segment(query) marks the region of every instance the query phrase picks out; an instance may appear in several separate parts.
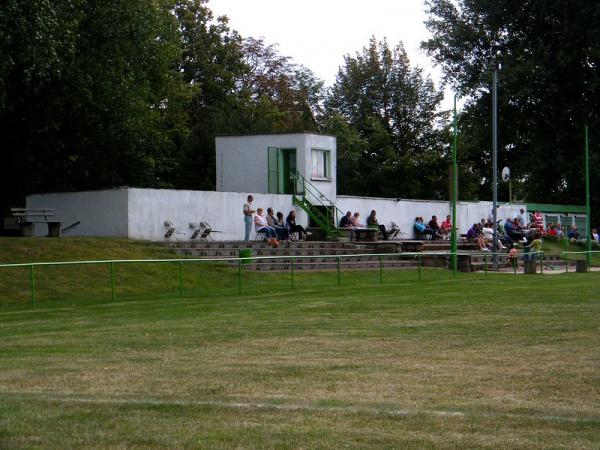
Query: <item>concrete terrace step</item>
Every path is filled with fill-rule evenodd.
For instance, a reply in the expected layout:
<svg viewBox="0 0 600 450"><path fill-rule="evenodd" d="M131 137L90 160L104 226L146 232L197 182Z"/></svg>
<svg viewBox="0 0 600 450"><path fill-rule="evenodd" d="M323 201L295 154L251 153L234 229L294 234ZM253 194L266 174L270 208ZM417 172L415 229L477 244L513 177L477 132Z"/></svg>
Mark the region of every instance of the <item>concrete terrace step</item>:
<svg viewBox="0 0 600 450"><path fill-rule="evenodd" d="M263 241L207 241L174 241L163 244L172 249L183 248L214 249L268 249L273 248ZM281 247L286 247L308 249L326 249L330 248L335 249L343 248L354 249L358 248L367 249L366 245L361 244L334 242L303 241L301 242L282 242Z"/></svg>
<svg viewBox="0 0 600 450"><path fill-rule="evenodd" d="M294 270L310 271L311 270L319 271L326 270L337 270L338 265L335 259L323 259L320 261L310 262L306 260L300 260L303 262L294 262ZM242 265L243 269L263 271L291 271L291 265L289 261L270 261L266 262L253 260L257 262ZM379 260L373 260L369 261L344 261L340 266L342 270L375 269L379 269L380 265ZM393 261L384 261L383 266L384 270L390 269L413 268L417 267L416 262L409 260L395 260Z"/></svg>
<svg viewBox="0 0 600 450"><path fill-rule="evenodd" d="M265 248L252 249L252 256L306 256L335 255L358 254L369 253L364 249L334 249L294 248L280 247L275 249L269 247ZM207 249L203 248L179 248L175 251L181 255L197 257L202 258L239 257L240 248L211 248Z"/></svg>

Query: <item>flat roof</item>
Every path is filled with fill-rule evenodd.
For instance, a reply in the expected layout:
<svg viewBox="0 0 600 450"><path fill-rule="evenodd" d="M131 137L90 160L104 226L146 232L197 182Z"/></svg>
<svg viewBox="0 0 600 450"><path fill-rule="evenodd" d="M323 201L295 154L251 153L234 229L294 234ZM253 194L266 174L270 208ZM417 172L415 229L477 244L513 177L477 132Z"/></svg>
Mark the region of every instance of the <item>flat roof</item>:
<svg viewBox="0 0 600 450"><path fill-rule="evenodd" d="M530 203L526 203L528 211L534 211L539 210L540 212L551 213L581 213L585 214L586 210L585 206L571 205L552 204Z"/></svg>
<svg viewBox="0 0 600 450"><path fill-rule="evenodd" d="M215 137L242 137L263 136L270 136L293 135L312 135L337 138L336 136L315 132L308 132L294 132L262 133L237 134L216 134Z"/></svg>

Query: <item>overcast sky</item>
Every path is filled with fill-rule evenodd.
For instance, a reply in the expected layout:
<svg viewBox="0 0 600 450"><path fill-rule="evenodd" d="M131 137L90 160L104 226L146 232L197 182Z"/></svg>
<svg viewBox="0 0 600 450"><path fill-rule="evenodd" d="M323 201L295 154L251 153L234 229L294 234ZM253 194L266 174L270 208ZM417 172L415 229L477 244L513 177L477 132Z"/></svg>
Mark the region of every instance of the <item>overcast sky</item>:
<svg viewBox="0 0 600 450"><path fill-rule="evenodd" d="M332 84L346 54L354 54L368 44L369 39L373 34L379 41L386 36L391 47L402 41L412 64L422 67L439 86L441 73L419 48L420 42L430 36L423 22L426 20L424 0L374 0L368 1L348 0L209 0L208 7L217 15L227 15L230 20L230 26L240 32L243 37L264 37L267 44L277 43L281 54L292 57L294 62L305 65L328 85ZM447 91L444 105L449 108L451 94Z"/></svg>

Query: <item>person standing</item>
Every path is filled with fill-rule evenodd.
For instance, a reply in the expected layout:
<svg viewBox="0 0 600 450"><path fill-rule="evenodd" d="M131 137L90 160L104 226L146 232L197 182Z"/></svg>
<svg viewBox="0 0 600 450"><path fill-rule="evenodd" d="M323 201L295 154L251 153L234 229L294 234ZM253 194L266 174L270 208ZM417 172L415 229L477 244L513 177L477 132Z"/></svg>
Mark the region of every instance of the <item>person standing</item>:
<svg viewBox="0 0 600 450"><path fill-rule="evenodd" d="M252 195L248 195L247 201L243 206L243 211L245 227L245 241L249 241L252 227L253 220L253 216L256 211L253 208L252 203L254 199Z"/></svg>

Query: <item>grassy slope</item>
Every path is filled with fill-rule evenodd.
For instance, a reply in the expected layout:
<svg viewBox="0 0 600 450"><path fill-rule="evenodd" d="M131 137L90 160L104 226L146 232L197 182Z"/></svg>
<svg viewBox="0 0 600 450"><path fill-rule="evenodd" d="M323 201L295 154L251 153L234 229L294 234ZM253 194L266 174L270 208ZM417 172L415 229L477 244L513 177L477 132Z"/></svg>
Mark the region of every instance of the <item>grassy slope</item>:
<svg viewBox="0 0 600 450"><path fill-rule="evenodd" d="M423 283L416 283L415 271L385 274L383 287L372 272L345 274L339 289L335 273L297 275L294 294L289 291L289 278L245 275L245 296L234 295L229 271L213 267L195 272L186 267L189 279L184 299L165 298L93 303L84 298L66 301L58 298L34 307L13 305L0 308L0 448L176 448L337 448L341 447L532 448L546 447L595 448L600 438L600 333L599 277L597 273L530 277L471 274L452 280L445 272L425 271ZM204 290L194 291L190 288L201 278L209 278ZM141 266L139 275L150 270Z"/></svg>
<svg viewBox="0 0 600 450"><path fill-rule="evenodd" d="M63 238L59 239L45 238L14 238L0 237L0 263L16 263L89 260L102 259L124 259L163 258L174 257L174 253L153 243L116 238Z"/></svg>

